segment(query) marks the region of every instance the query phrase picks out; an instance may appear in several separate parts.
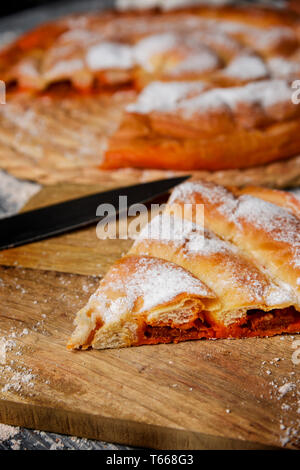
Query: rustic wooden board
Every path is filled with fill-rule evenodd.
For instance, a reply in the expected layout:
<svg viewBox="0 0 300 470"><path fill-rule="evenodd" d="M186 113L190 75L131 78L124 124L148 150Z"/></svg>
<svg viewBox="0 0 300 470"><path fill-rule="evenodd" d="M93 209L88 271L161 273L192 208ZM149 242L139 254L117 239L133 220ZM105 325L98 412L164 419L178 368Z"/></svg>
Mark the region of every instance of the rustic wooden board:
<svg viewBox="0 0 300 470"><path fill-rule="evenodd" d="M300 416L298 412L297 391L299 384L299 366L292 362L293 342L297 337L285 336L263 339L203 341L188 342L176 345L145 346L120 350L69 352L65 347L76 311L83 306L109 265L130 247L131 242L124 240L97 240L94 227L45 241L0 253L0 369L0 422L138 446L190 449L203 448L262 448L283 446L300 449L299 434ZM27 206L34 207L102 189L98 187L67 185L43 189ZM283 396L278 388L285 383L293 383L295 387ZM6 354L1 353L4 337L6 342Z"/></svg>

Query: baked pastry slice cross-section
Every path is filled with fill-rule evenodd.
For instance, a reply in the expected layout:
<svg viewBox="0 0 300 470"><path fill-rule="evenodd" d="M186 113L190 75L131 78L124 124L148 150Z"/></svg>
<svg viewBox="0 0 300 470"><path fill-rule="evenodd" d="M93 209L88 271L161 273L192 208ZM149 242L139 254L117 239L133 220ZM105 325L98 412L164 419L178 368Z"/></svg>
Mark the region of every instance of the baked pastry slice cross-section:
<svg viewBox="0 0 300 470"><path fill-rule="evenodd" d="M213 171L240 168L248 168L295 156L300 150L300 107L292 102L292 88L287 80L269 79L250 83L240 86L213 88L211 84L202 81L170 82L153 82L144 89L134 103L128 105L119 129L111 138L101 166L108 169L123 167L154 168L182 170L206 170Z"/></svg>
<svg viewBox="0 0 300 470"><path fill-rule="evenodd" d="M69 342L69 348L104 348L172 342L204 338L239 338L300 332L300 222L296 198L283 192L254 188L230 189L203 181L187 182L175 189L163 213L156 216L142 231L127 255L114 265L101 282L98 290L78 314L76 320L76 328ZM204 228L195 216L196 204L204 204ZM190 210L180 210L188 203Z"/></svg>

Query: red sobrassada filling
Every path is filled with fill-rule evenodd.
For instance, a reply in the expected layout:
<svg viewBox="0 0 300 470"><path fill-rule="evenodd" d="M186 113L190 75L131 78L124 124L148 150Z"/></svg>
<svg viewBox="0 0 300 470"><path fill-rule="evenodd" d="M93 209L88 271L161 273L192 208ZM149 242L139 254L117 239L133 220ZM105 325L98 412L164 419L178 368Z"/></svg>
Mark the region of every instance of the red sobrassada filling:
<svg viewBox="0 0 300 470"><path fill-rule="evenodd" d="M183 329L169 326L162 326L144 325L140 332L138 344L150 344L176 342L195 339L206 338L236 338L261 336L270 336L283 333L293 333L300 332L300 312L296 311L294 307L290 307L283 309L276 309L266 312L259 310L252 310L248 311L247 317L243 323L231 325L227 327L214 324L210 324L197 318L188 328Z"/></svg>

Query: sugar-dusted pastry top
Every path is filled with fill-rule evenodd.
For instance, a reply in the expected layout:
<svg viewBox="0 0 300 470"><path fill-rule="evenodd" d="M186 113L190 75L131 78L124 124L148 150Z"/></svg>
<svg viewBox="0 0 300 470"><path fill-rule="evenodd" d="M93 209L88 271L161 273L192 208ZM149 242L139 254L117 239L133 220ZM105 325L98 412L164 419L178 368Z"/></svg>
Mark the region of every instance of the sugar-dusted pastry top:
<svg viewBox="0 0 300 470"><path fill-rule="evenodd" d="M75 330L69 341L69 348L101 348L183 341L188 339L266 336L284 333L300 332L300 231L299 202L293 195L283 192L252 187L241 189L224 187L201 180L184 183L174 190L163 213L158 215L144 227L128 254L113 266L101 282L99 287L86 306L77 314ZM204 217L199 219L197 213L199 207L204 208Z"/></svg>
<svg viewBox="0 0 300 470"><path fill-rule="evenodd" d="M296 155L300 152L300 106L292 102L293 89L286 79L266 79L231 87L215 87L205 81L177 81L169 82L155 81L146 86L134 102L128 105L120 127L110 140L102 165L105 169L131 166L186 170L217 170L252 167Z"/></svg>
<svg viewBox="0 0 300 470"><path fill-rule="evenodd" d="M73 346L89 347L91 343L100 345L105 336L110 347L129 346L138 333L139 323L148 322L164 322L164 317L168 325L178 321L176 310L180 312L180 322L187 323L194 320L198 311L203 309L206 302L215 297L213 292L198 279L180 266L158 258L143 256L130 256L122 259L110 269L97 290L91 297L87 305L78 314L76 320L77 327L71 339Z"/></svg>
<svg viewBox="0 0 300 470"><path fill-rule="evenodd" d="M239 84L250 81L275 77L296 78L299 71L299 16L291 11L256 7L238 7L222 5L201 6L172 11L150 10L122 12L110 11L66 17L41 26L27 33L5 49L0 55L0 78L8 84L16 84L22 88L41 90L54 83L67 80L76 88L80 89L127 84L140 88L151 80L196 79L204 78L216 85Z"/></svg>
<svg viewBox="0 0 300 470"><path fill-rule="evenodd" d="M204 204L205 210L205 224L219 236L232 242L246 252L250 252L256 263L261 263L264 268L282 282L286 282L300 301L300 222L299 215L295 210L291 210L287 200L281 199L281 205L276 205L276 195L272 198L273 190L265 190L264 194L271 193L270 202L265 195L261 199L261 193L257 192L258 197L246 192L237 195L224 187L203 181L199 182L189 182L178 187L172 194L169 203L184 204ZM290 199L296 199L292 194Z"/></svg>
<svg viewBox="0 0 300 470"><path fill-rule="evenodd" d="M76 94L111 93L130 89L136 96L136 100L126 109L120 126L106 145L107 150L99 163L102 169L131 168L142 168L195 171L217 171L251 168L296 156L300 153L300 126L299 105L292 103L292 81L300 76L300 15L287 9L238 6L216 2L208 6L204 1L183 9L180 1L174 11L161 1L158 8L123 11L105 11L97 13L74 15L43 25L25 34L0 52L0 79L5 81L8 90L14 92L25 90L33 94L58 93L57 84L62 84Z"/></svg>
<svg viewBox="0 0 300 470"><path fill-rule="evenodd" d="M291 98L291 86L286 80L273 79L256 82L241 86L221 88L212 88L204 82L153 82L141 92L135 103L127 105L127 112L137 114L148 114L158 112L162 114L173 113L183 120L188 121L204 114L207 120L210 114L218 114L225 120L227 115L235 126L248 127L253 127L277 121L281 121L300 116L300 108L293 104ZM200 130L201 128L197 130L197 136ZM212 123L212 133L214 128Z"/></svg>

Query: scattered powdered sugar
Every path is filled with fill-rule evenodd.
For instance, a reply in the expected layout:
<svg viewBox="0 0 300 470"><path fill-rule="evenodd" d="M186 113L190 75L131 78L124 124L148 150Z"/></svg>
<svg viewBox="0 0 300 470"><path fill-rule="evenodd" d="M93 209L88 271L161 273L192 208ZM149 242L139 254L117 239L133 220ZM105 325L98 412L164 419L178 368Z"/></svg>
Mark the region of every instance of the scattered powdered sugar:
<svg viewBox="0 0 300 470"><path fill-rule="evenodd" d="M197 29L191 37L196 39L203 44L205 44L215 49L222 48L222 51L225 47L225 49L233 55L237 54L242 48L241 44L235 39L226 34L221 31L217 31L214 27L212 30L201 30Z"/></svg>
<svg viewBox="0 0 300 470"><path fill-rule="evenodd" d="M133 247L138 246L141 241L150 240L158 240L164 243L172 243L177 248L183 248L186 253L205 256L211 256L215 254L238 253L237 247L229 242L223 240L218 237L212 232L206 229L204 231L204 226L193 222L187 219L176 216L165 211L163 214L158 215L148 224L143 228Z"/></svg>
<svg viewBox="0 0 300 470"><path fill-rule="evenodd" d="M21 364L17 364L15 360L10 358L8 354L10 351L16 356L22 356L23 352L23 347L17 340L29 334L29 329L25 327L21 331L14 327L13 326L7 334L0 337L0 375L3 380L4 378L4 383L0 389L1 393L16 392L21 392L26 389L27 394L29 389L32 389L35 385L35 381L36 375L31 368L26 367ZM37 331L42 322L38 322L32 326L32 331Z"/></svg>
<svg viewBox="0 0 300 470"><path fill-rule="evenodd" d="M255 44L255 48L258 50L262 50L275 48L283 42L286 41L296 41L296 35L292 28L273 26L262 28L236 21L229 21L222 19L217 20L211 20L210 28L212 28L214 22L214 27L227 34L235 36L243 35L246 43Z"/></svg>
<svg viewBox="0 0 300 470"><path fill-rule="evenodd" d="M32 374L32 369L24 367L19 371L13 372L10 376L8 382L2 387L1 392L4 393L11 391L19 392L24 386L31 388L35 387L34 386L34 378L37 376L34 374ZM3 371L10 373L12 370L10 366L6 366Z"/></svg>
<svg viewBox="0 0 300 470"><path fill-rule="evenodd" d="M269 385L271 386L267 392L267 398L275 402L274 405L279 405L279 442L284 448L288 443L297 445L299 444L299 435L300 417L298 417L300 401L300 393L299 388L300 380L296 378L296 373L294 369L287 373L281 373L280 368L281 363L284 363L286 357L276 357L269 361L263 361L262 366L271 367L276 368L271 371ZM282 340L286 340L293 339L293 337L287 336L279 338ZM285 345L283 351L286 351Z"/></svg>
<svg viewBox="0 0 300 470"><path fill-rule="evenodd" d="M22 350L15 340L29 334L29 330L25 328L19 332L14 329L5 337L1 337L0 342L0 370L1 376L5 379L5 383L0 390L2 393L13 392L21 392L25 386L26 390L34 387L36 374L33 374L32 369L21 365L16 365L14 360L8 360L7 355L8 351L13 351L15 355L22 355Z"/></svg>
<svg viewBox="0 0 300 470"><path fill-rule="evenodd" d="M85 47L89 46L93 44L99 43L105 36L102 31L98 31L85 29L81 28L75 28L67 31L61 34L59 38L59 43L66 44L72 47L75 44ZM56 53L57 49L56 46L54 52ZM82 27L88 27L86 25Z"/></svg>
<svg viewBox="0 0 300 470"><path fill-rule="evenodd" d="M126 110L129 112L144 114L154 111L167 112L175 110L179 102L190 94L198 93L205 88L205 84L202 82L173 82L167 83L156 81L153 82L144 89L139 96L137 101L127 106Z"/></svg>
<svg viewBox="0 0 300 470"><path fill-rule="evenodd" d="M131 46L123 44L111 42L103 42L99 44L92 46L87 52L86 56L86 60L87 64L91 70L110 69L129 69L133 66L134 62L133 50Z"/></svg>
<svg viewBox="0 0 300 470"><path fill-rule="evenodd" d="M176 187L173 191L169 201L170 204L178 202L189 203L197 203L197 193L201 195L203 205L207 202L211 204L217 204L219 212L231 218L237 206L237 201L233 194L224 187L202 180L204 181L186 182Z"/></svg>
<svg viewBox="0 0 300 470"><path fill-rule="evenodd" d="M237 251L236 247L228 242L222 240L216 236L211 232L205 231L205 237L201 236L201 234L193 232L190 234L185 247L188 253L193 253L198 255L207 256L211 256L217 254L234 253L238 252Z"/></svg>
<svg viewBox="0 0 300 470"><path fill-rule="evenodd" d="M246 86L248 94L248 98L251 102L256 101L260 101L264 108L267 108L277 104L287 102L289 103L291 99L291 89L288 82L284 80L274 79L270 80L260 81L256 83L251 83ZM253 99L249 96L253 92Z"/></svg>
<svg viewBox="0 0 300 470"><path fill-rule="evenodd" d="M37 193L40 189L40 185L27 182L22 182L2 171L0 171L0 218L2 218L13 214L19 211L32 196Z"/></svg>

